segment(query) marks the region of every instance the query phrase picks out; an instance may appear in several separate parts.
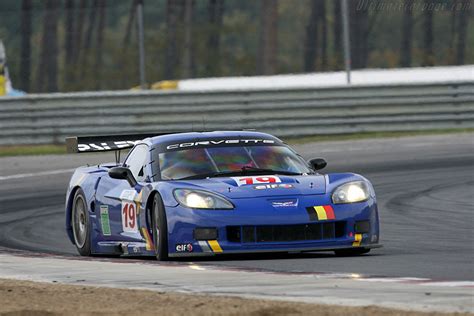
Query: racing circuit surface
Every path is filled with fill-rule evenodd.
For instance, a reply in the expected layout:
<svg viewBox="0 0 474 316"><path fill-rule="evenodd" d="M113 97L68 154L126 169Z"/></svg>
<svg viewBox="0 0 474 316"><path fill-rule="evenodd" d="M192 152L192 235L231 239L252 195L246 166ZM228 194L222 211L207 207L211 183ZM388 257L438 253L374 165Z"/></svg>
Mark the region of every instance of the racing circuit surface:
<svg viewBox="0 0 474 316"><path fill-rule="evenodd" d="M359 257L337 258L332 253L276 254L213 257L190 259L199 264L287 272L320 272L353 273L394 277L417 277L441 280L474 280L473 264L474 260L473 238L474 216L474 134L453 134L440 136L423 136L403 138L315 143L292 146L306 158L323 157L328 160L328 166L323 172L355 172L366 176L374 185L377 195L381 220L381 238L384 248L372 250L370 254ZM66 187L73 168L83 164L114 161L113 153L99 154L0 158L0 246L10 248L66 255L77 256L76 250L67 238L64 228L64 203Z"/></svg>

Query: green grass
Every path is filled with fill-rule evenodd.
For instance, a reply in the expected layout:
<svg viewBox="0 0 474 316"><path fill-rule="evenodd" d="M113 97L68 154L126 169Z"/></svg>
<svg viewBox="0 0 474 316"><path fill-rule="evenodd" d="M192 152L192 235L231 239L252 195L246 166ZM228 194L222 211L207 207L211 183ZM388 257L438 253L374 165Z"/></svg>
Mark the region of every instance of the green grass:
<svg viewBox="0 0 474 316"><path fill-rule="evenodd" d="M39 155L58 154L66 154L66 145L17 145L15 146L0 146L0 157L13 156Z"/></svg>
<svg viewBox="0 0 474 316"><path fill-rule="evenodd" d="M474 128L465 128L461 129L430 130L420 131L385 132L372 132L348 134L332 135L322 135L297 138L285 138L284 140L290 144L302 144L311 142L334 141L369 139L401 137L405 137L423 135L434 135L458 133L470 133L474 132ZM17 145L15 146L0 146L0 157L13 156L39 155L58 154L66 154L66 145Z"/></svg>

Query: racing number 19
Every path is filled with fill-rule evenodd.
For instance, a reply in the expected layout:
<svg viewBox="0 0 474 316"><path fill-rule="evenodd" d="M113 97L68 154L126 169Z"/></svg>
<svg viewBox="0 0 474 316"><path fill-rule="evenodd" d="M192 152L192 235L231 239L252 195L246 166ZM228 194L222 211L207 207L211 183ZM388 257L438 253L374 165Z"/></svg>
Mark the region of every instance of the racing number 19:
<svg viewBox="0 0 474 316"><path fill-rule="evenodd" d="M277 181L277 178L270 176L264 176L262 177L249 177L241 178L239 179L240 183L245 183L243 184L249 185L257 183L272 183L279 182L281 181Z"/></svg>
<svg viewBox="0 0 474 316"><path fill-rule="evenodd" d="M134 203L124 203L122 207L122 217L123 231L135 231L136 229L136 207Z"/></svg>

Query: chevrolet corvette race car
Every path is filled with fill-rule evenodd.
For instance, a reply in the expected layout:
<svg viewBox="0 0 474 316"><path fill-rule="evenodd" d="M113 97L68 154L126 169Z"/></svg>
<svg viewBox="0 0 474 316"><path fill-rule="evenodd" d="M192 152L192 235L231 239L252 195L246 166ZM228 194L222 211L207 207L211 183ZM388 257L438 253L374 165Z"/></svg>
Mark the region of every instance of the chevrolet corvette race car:
<svg viewBox="0 0 474 316"><path fill-rule="evenodd" d="M116 151L116 162L78 168L72 176L67 192L65 210L66 228L69 238L82 256L97 255L154 256L161 261L171 257L263 252L289 252L334 251L338 255L357 255L369 252L371 248L379 247L379 222L375 192L370 182L362 176L351 173L322 174L317 172L327 165L323 158L315 158L307 162L284 142L269 134L247 131L218 131L149 135L124 135L89 137L71 137L66 140L69 152L91 152ZM126 148L132 148L122 164L117 153Z"/></svg>

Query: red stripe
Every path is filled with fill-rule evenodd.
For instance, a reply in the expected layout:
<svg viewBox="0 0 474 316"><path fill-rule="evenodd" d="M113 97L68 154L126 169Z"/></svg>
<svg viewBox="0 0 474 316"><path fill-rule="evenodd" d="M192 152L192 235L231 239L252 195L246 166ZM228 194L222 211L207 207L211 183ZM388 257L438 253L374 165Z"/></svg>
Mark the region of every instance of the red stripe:
<svg viewBox="0 0 474 316"><path fill-rule="evenodd" d="M323 206L323 207L326 212L326 215L328 220L333 220L335 219L335 215L333 209L331 205L327 205Z"/></svg>

